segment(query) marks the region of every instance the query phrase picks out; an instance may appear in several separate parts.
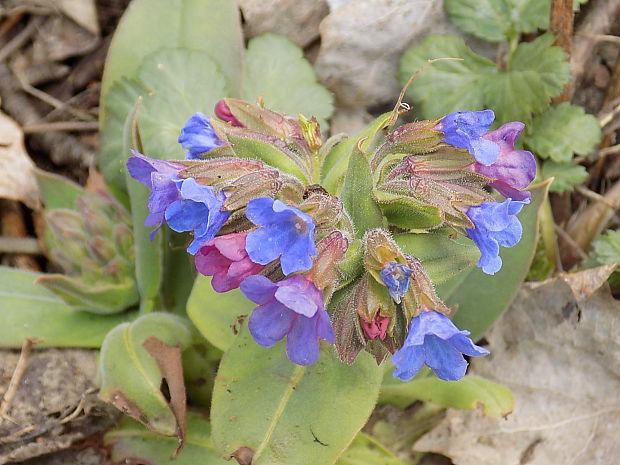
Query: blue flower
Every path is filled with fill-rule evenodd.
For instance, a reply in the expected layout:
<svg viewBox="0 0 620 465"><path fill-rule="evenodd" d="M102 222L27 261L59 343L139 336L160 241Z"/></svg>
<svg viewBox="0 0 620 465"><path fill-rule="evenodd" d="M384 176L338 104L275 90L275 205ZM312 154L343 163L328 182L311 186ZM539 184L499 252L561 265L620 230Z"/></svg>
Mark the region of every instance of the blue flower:
<svg viewBox="0 0 620 465"><path fill-rule="evenodd" d="M280 257L282 270L285 275L310 269L312 265L312 257L317 255L317 251L314 242L315 225L312 218L298 209L268 197L260 197L250 201L247 206L246 215L249 220L260 227L248 235L246 243L246 251L253 262L265 265Z"/></svg>
<svg viewBox="0 0 620 465"><path fill-rule="evenodd" d="M380 275L381 279L388 289L391 297L396 303L400 303L401 299L408 290L410 278L413 272L412 270L404 265L394 262L388 262L386 266L381 270Z"/></svg>
<svg viewBox="0 0 620 465"><path fill-rule="evenodd" d="M181 164L147 157L136 151L132 151L132 156L128 160L126 165L129 173L132 177L146 186L151 190L148 202L149 214L144 223L147 227L156 226L150 233L149 237L152 241L155 234L161 226L164 220L166 210L170 204L180 199L181 195L177 186L177 183L173 180L185 167Z"/></svg>
<svg viewBox="0 0 620 465"><path fill-rule="evenodd" d="M395 366L394 377L407 381L413 378L426 363L440 379L451 381L461 379L465 374L468 363L464 359L463 354L471 356L489 355L489 351L474 344L468 336L470 331L461 331L444 315L435 311L424 311L411 321L408 334L402 348L395 352L392 359Z"/></svg>
<svg viewBox="0 0 620 465"><path fill-rule="evenodd" d="M214 187L199 184L192 178L177 180L181 198L169 205L165 212L165 219L169 227L176 232L194 231L194 239L187 250L190 254L194 255L204 243L214 238L223 225L228 219L231 213L221 210L226 198L223 193L216 193Z"/></svg>
<svg viewBox="0 0 620 465"><path fill-rule="evenodd" d="M317 361L319 354L319 337L333 344L335 338L330 319L324 308L322 294L313 283L301 275L292 276L276 283L261 275L247 277L241 284L240 289L250 300L258 304L250 316L248 326L251 333L258 344L264 347L270 347L286 336L287 338L286 348L288 359L299 365L311 365Z"/></svg>
<svg viewBox="0 0 620 465"><path fill-rule="evenodd" d="M179 136L178 141L188 152L186 159L191 160L200 160L199 154L207 152L224 144L216 135L210 123L210 118L202 113L197 112L187 121Z"/></svg>
<svg viewBox="0 0 620 465"><path fill-rule="evenodd" d="M444 141L448 144L465 149L480 163L486 166L490 165L496 161L500 154L500 147L493 141L482 138L488 131L494 120L494 113L491 109L473 112L467 111L450 113L444 117L436 127L437 130L444 133Z"/></svg>
<svg viewBox="0 0 620 465"><path fill-rule="evenodd" d="M520 212L523 206L529 203L529 198L517 202L509 198L502 202L487 202L477 206L470 207L467 212L467 216L471 219L475 227L474 229L466 229L467 233L480 250L481 256L477 264L484 273L492 275L501 269L502 261L499 255L499 246L512 247L520 241L522 234L522 227L518 219L515 215Z"/></svg>

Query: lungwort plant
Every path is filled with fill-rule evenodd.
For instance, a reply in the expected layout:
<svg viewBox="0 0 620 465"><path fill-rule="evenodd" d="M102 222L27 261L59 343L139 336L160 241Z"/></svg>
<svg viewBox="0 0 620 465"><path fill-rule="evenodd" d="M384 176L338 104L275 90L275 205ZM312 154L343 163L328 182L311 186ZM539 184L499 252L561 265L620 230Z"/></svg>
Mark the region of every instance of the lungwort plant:
<svg viewBox="0 0 620 465"><path fill-rule="evenodd" d="M105 436L115 459L166 463L217 464L233 457L241 464L312 464L401 463L397 457L361 430L377 402L405 406L422 399L440 407L472 409L482 405L486 414L500 418L513 408L509 390L484 379L466 376L467 357L486 356L490 351L476 343L509 303L528 270L535 249L538 212L549 183L527 189L537 173L532 153L514 147L524 123L509 121L492 131L495 115L491 110L453 112L401 125L401 101L357 135L323 137L332 107L330 94L319 84L300 50L281 37L269 35L252 39L244 55L238 12L231 0L135 0L130 6L111 45L103 81L101 170L110 191L88 191L56 176L40 174L50 258L63 274L37 275L2 268L2 310L8 324L0 328L2 346L18 347L25 337L39 337L44 345L100 348L98 375L101 397L129 416Z"/></svg>

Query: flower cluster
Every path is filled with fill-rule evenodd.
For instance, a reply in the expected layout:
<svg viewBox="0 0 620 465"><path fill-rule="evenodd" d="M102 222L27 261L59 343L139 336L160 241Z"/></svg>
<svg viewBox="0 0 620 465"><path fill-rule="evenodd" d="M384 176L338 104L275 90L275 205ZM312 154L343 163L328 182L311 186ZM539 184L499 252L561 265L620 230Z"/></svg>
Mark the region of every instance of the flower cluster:
<svg viewBox="0 0 620 465"><path fill-rule="evenodd" d="M452 113L440 119L407 124L393 130L365 157L372 176L372 198L381 212L385 227L360 229L346 205L336 194L342 191L342 178L328 191L320 185L327 152L334 143L323 143L317 120L295 119L240 100L226 98L215 105L215 119L198 112L189 119L177 139L188 152L185 160L161 161L134 152L127 164L130 175L150 189L146 226L153 226L152 237L164 222L176 232L191 232L192 239L188 247L199 273L212 277L211 284L216 293L238 289L257 306L248 318L248 328L258 345L268 348L285 339L288 358L298 365L311 365L319 359L321 342L335 344L341 359L351 364L363 349L380 361L392 353L396 377L409 381L426 363L441 379L456 380L464 375L467 363L462 355L477 356L489 353L476 345L447 318L453 312L440 299L421 261L401 250L395 232L450 231L470 238L482 252L477 266L490 275L501 269L500 246L511 247L520 240L522 229L516 214L530 201L530 193L524 190L535 176L535 161L530 153L513 147L524 125L513 121L489 133L494 117L492 110ZM500 202L489 188L505 198Z"/></svg>

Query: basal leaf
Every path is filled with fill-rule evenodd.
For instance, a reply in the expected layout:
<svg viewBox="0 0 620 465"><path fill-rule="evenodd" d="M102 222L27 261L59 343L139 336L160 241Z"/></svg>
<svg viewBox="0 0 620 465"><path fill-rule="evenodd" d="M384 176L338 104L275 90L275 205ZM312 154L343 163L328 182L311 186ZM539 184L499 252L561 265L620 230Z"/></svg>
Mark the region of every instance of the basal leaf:
<svg viewBox="0 0 620 465"><path fill-rule="evenodd" d="M555 162L570 162L575 154L584 156L589 154L601 140L601 129L597 118L592 115L586 113L582 107L565 103L551 108L541 115L535 118L524 139L525 144L540 157L546 159L548 158Z"/></svg>
<svg viewBox="0 0 620 465"><path fill-rule="evenodd" d="M421 260L425 269L434 284L439 284L444 282L458 273L475 265L480 256L480 252L472 241L464 238L452 239L446 234L441 232L432 232L425 234L416 234L406 233L394 235L394 239L404 252Z"/></svg>
<svg viewBox="0 0 620 465"><path fill-rule="evenodd" d="M527 123L531 121L532 113L536 114L541 113L549 107L551 99L559 95L570 78L570 65L566 59L566 54L560 47L552 46L554 38L551 34L546 34L528 43L520 43L509 60L507 71L499 73L496 77L488 81L484 91L484 100L486 105L496 112L496 120L500 123L517 120Z"/></svg>
<svg viewBox="0 0 620 465"><path fill-rule="evenodd" d="M582 183L587 180L589 175L586 169L581 165L569 162L559 163L547 160L542 163L542 178L545 179L553 178L553 182L550 186L550 192L563 192L572 190L574 186Z"/></svg>
<svg viewBox="0 0 620 465"><path fill-rule="evenodd" d="M366 231L383 226L384 218L380 208L372 196L373 188L373 181L369 163L365 154L360 152L356 147L350 157L349 164L343 187L342 198L345 209L352 221L355 227L357 237L362 237Z"/></svg>
<svg viewBox="0 0 620 465"><path fill-rule="evenodd" d="M217 293L211 286L211 278L199 274L195 281L193 289L187 304L187 314L201 334L213 345L223 351L227 350L234 340L239 326L239 319L250 314L255 304L248 299L237 289L224 293Z"/></svg>
<svg viewBox="0 0 620 465"><path fill-rule="evenodd" d="M168 313L149 313L132 322L119 325L107 335L102 345L98 369L98 377L100 384L99 396L104 400L111 403L128 415L141 422L154 432L167 436L177 436L181 442L184 438L185 426L185 389L183 383L181 360L181 351L191 344L192 336L188 321ZM166 394L160 389L164 381L168 388Z"/></svg>
<svg viewBox="0 0 620 465"><path fill-rule="evenodd" d="M410 76L424 66L429 59L444 58L462 58L462 61L444 61L433 63L425 71L418 75L409 89L407 95L417 102L421 102L421 114L426 118L437 118L454 111L473 111L483 109L485 105L484 89L488 83L498 71L494 63L476 54L466 45L462 38L454 35L430 35L419 44L409 48L402 57L400 62L399 79L403 85Z"/></svg>
<svg viewBox="0 0 620 465"><path fill-rule="evenodd" d="M404 465L403 462L390 451L372 437L360 431L349 447L337 461L335 465Z"/></svg>
<svg viewBox="0 0 620 465"><path fill-rule="evenodd" d="M118 426L106 433L104 437L104 444L112 450L112 460L116 463L146 463L150 465L230 465L229 461L222 460L214 450L212 441L210 437L210 423L198 413L188 412L186 444L175 459L171 457L177 445L177 439L169 437L164 437L149 430L137 422L127 417L123 417Z"/></svg>
<svg viewBox="0 0 620 465"><path fill-rule="evenodd" d="M285 37L273 34L265 34L250 40L245 59L245 72L242 96L245 100L254 101L260 96L264 97L265 106L272 110L293 115L301 113L308 117L315 116L319 121L323 122L330 117L333 111L333 97L328 90L317 82L316 74L308 61L304 58L302 50Z"/></svg>
<svg viewBox="0 0 620 465"><path fill-rule="evenodd" d="M410 381L386 384L382 386L379 400L379 404L390 404L401 408L405 408L419 400L432 403L443 407L464 410L471 410L482 408L486 415L499 418L508 415L514 408L514 400L510 389L504 386L476 376L467 376L457 381L445 381L433 376L429 376Z"/></svg>
<svg viewBox="0 0 620 465"><path fill-rule="evenodd" d="M72 309L62 300L43 286L35 285L34 281L42 274L23 271L12 268L0 267L0 312L3 322L0 326L0 347L19 348L27 337L41 340L36 347L75 347L98 348L109 331L116 326L134 317L135 313L130 313L111 315L99 315Z"/></svg>
<svg viewBox="0 0 620 465"><path fill-rule="evenodd" d="M332 464L344 451L366 421L374 406L381 381L382 372L370 355L363 353L351 367L340 362L334 348L322 343L322 353L317 363L307 367L298 366L287 360L283 342L269 349L257 346L245 327L223 357L215 384L211 414L214 443L223 457L244 454L247 463L254 465L313 465Z"/></svg>
<svg viewBox="0 0 620 465"><path fill-rule="evenodd" d="M459 328L471 331L472 340L478 340L509 305L527 274L536 249L538 226L538 213L546 197L550 182L544 182L532 188L532 202L522 210L518 217L523 227L523 233L521 241L512 248L502 248L500 252L503 262L502 269L494 275L486 275L477 267L470 267L437 287L438 294L447 305L457 305L457 311L453 321Z"/></svg>

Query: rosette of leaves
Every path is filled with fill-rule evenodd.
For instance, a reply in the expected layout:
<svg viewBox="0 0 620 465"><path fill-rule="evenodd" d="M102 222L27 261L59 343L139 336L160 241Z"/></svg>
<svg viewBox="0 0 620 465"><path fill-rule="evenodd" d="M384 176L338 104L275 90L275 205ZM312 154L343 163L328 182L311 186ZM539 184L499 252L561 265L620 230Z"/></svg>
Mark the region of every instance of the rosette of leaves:
<svg viewBox="0 0 620 465"><path fill-rule="evenodd" d="M549 190L556 192L571 190L573 186L584 181L587 175L583 167L573 162L574 155L585 155L592 151L600 140L601 130L596 118L585 113L581 107L565 103L556 107L551 105L552 99L560 95L570 78L570 67L565 53L553 44L555 38L548 32L528 42L520 41L522 34L531 34L548 28L550 0L527 0L523 1L501 0L447 0L444 7L452 21L464 31L484 40L499 43L496 63L479 55L466 45L461 37L454 35L432 35L406 51L400 62L399 79L404 82L429 59L447 57L460 58L464 61L444 61L435 63L418 76L407 95L419 104L421 116L431 118L453 111L493 108L497 116L496 125L517 119L527 124L522 143L542 160L542 179L555 178ZM584 2L578 0L574 2L575 10Z"/></svg>

